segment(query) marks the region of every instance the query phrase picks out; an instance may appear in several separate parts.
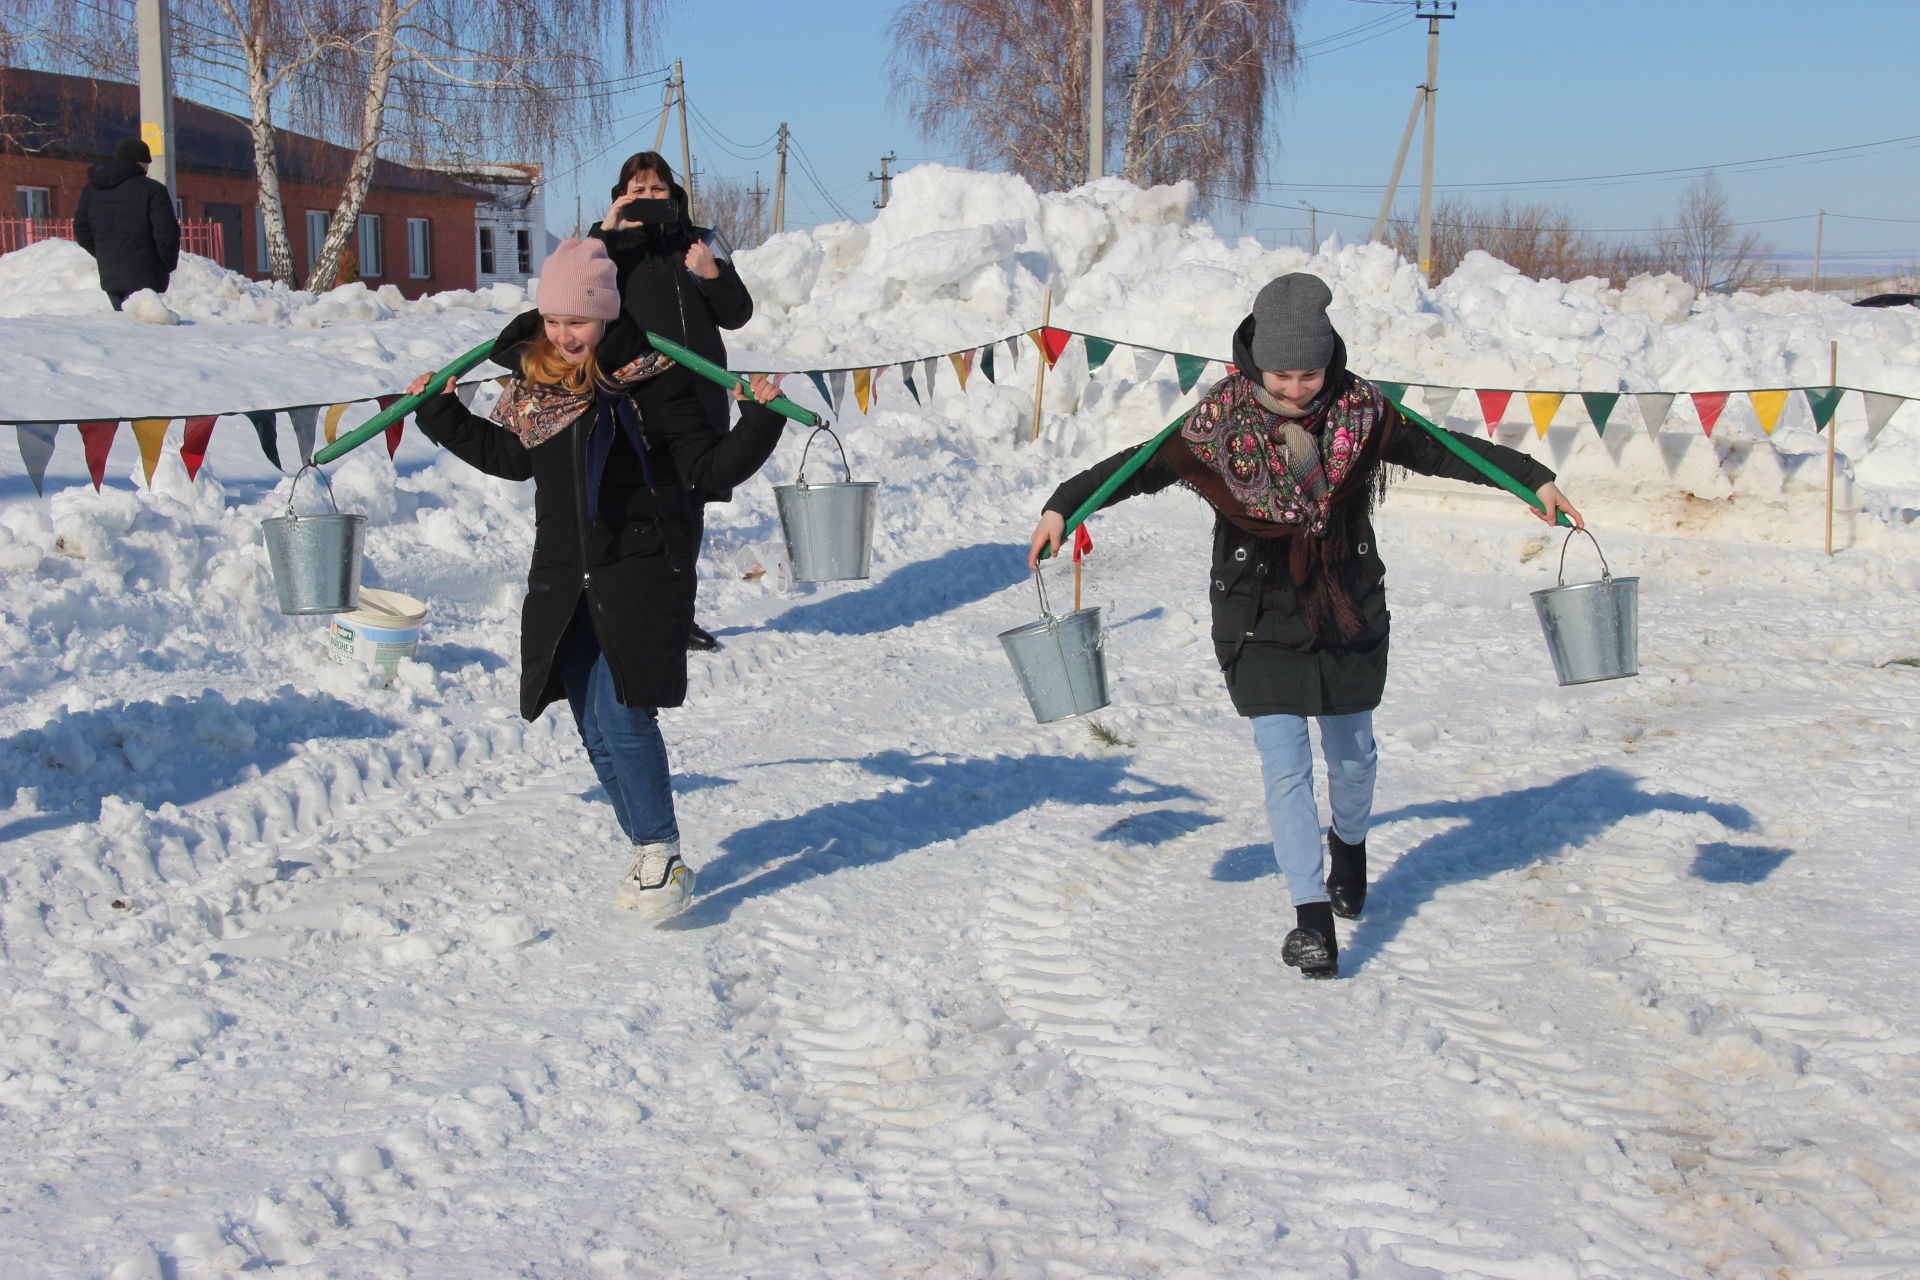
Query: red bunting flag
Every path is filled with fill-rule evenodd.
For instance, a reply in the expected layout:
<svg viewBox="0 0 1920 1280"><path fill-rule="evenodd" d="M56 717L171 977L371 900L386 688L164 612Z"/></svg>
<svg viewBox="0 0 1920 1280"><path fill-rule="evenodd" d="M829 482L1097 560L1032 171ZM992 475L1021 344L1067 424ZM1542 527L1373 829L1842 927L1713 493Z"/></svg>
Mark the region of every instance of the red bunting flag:
<svg viewBox="0 0 1920 1280"><path fill-rule="evenodd" d="M1051 327L1044 327L1031 334L1050 368L1054 366L1073 336L1069 331Z"/></svg>
<svg viewBox="0 0 1920 1280"><path fill-rule="evenodd" d="M1093 549L1093 541L1087 526L1083 523L1076 528L1073 539L1072 560L1077 564L1082 560L1084 555Z"/></svg>
<svg viewBox="0 0 1920 1280"><path fill-rule="evenodd" d="M401 442L405 423L404 417L396 420L385 429L385 438L389 453L390 459L394 457ZM383 411L400 399L399 394L377 397L378 408Z"/></svg>
<svg viewBox="0 0 1920 1280"><path fill-rule="evenodd" d="M191 417L185 421L181 455L190 479L194 480L205 458L216 416Z"/></svg>
<svg viewBox="0 0 1920 1280"><path fill-rule="evenodd" d="M1509 390L1480 390L1475 393L1481 406L1488 434L1492 436L1503 417L1513 392Z"/></svg>
<svg viewBox="0 0 1920 1280"><path fill-rule="evenodd" d="M1703 392L1690 394L1706 435L1711 436L1718 418L1724 409L1729 396L1728 392Z"/></svg>
<svg viewBox="0 0 1920 1280"><path fill-rule="evenodd" d="M118 421L103 420L78 423L78 428L83 438L86 464L96 491L101 489L104 476L104 469L119 425Z"/></svg>

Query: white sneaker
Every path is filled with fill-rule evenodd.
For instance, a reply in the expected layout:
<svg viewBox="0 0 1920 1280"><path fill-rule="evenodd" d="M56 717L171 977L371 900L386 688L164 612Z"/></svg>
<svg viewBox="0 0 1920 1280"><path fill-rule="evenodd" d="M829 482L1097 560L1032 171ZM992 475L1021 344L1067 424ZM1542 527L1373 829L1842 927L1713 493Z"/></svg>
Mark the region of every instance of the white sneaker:
<svg viewBox="0 0 1920 1280"><path fill-rule="evenodd" d="M645 923L658 923L677 915L689 905L695 881L694 873L682 861L676 841L635 846L632 864L614 890L612 901L615 908L633 912Z"/></svg>

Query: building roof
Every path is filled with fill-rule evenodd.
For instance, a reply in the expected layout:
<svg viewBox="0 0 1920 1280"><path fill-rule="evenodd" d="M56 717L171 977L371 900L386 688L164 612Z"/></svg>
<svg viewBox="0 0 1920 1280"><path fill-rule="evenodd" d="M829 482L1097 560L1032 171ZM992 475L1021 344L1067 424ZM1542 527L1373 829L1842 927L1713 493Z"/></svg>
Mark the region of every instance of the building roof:
<svg viewBox="0 0 1920 1280"><path fill-rule="evenodd" d="M92 162L111 158L118 140L139 136L139 90L137 85L19 68L0 68L0 151ZM251 179L256 176L250 123L245 119L175 96L175 172ZM352 164L351 150L283 129L275 129L275 147L281 183L333 187L342 184ZM441 173L377 159L371 186L375 190L481 201L492 196Z"/></svg>

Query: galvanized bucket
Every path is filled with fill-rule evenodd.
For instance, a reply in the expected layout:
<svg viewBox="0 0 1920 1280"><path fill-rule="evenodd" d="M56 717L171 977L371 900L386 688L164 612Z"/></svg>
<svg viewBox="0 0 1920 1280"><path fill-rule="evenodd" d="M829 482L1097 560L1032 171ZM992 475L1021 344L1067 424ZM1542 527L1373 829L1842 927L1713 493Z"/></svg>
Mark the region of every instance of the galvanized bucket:
<svg viewBox="0 0 1920 1280"><path fill-rule="evenodd" d="M871 538L878 482L845 482L809 485L804 478L805 462L814 438L823 431L833 438L841 453L843 474L851 476L844 449L830 428L822 426L808 439L794 484L773 486L793 580L807 582L865 579L870 576Z"/></svg>
<svg viewBox="0 0 1920 1280"><path fill-rule="evenodd" d="M339 513L325 474L310 464L297 473L289 490L286 516L263 519L262 528L281 613L296 615L338 613L353 609L358 597L366 517ZM334 513L300 516L293 511L294 490L307 470L315 470L325 487Z"/></svg>
<svg viewBox="0 0 1920 1280"><path fill-rule="evenodd" d="M1051 614L1039 572L1034 579L1039 593L1042 619L998 634L1000 641L1038 723L1046 723L1097 710L1109 704L1104 659L1104 639L1098 607L1082 609L1059 616Z"/></svg>
<svg viewBox="0 0 1920 1280"><path fill-rule="evenodd" d="M1613 578L1594 535L1583 529L1571 530L1562 548L1558 585L1531 593L1560 686L1575 685L1637 675L1637 578ZM1568 585L1563 579L1567 546L1576 532L1587 533L1601 559L1603 574L1601 581Z"/></svg>

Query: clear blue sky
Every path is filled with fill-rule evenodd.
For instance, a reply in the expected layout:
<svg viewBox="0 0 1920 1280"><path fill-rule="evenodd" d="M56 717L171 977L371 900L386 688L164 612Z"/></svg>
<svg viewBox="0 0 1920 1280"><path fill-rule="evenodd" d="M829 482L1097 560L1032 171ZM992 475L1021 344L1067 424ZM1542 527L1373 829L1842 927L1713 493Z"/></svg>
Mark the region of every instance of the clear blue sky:
<svg viewBox="0 0 1920 1280"><path fill-rule="evenodd" d="M1910 65L1920 45L1920 5L1908 0L1828 0L1820 5L1751 0L1459 0L1459 17L1442 24L1435 181L1469 186L1440 192L1488 205L1503 198L1562 206L1585 228L1633 233L1672 218L1684 186L1702 168L1716 165L1736 220L1750 224L1786 259L1811 257L1817 209L1827 209L1823 249L1832 271L1860 255L1899 265L1920 262L1920 139L1860 147L1920 133ZM689 135L697 169L773 184L772 132L785 119L811 168L789 165L788 226L872 215L880 155L896 153L896 172L922 160L958 161L951 142L921 137L886 92L888 0L682 0L667 15L657 61L683 60L694 117ZM1277 243L1306 239L1305 199L1320 208L1319 230L1365 239L1424 68L1427 26L1403 6L1364 0L1304 0L1300 18L1303 69L1275 111L1264 189L1256 206L1217 205L1212 218L1223 229ZM549 222L562 234L572 227L576 184L589 217L601 205L620 158L653 142L660 90L646 88L618 104L614 128L584 149L607 151L549 189ZM1417 200L1418 136L1401 183L1404 208ZM1861 149L1753 165L1744 162L1841 148ZM1603 176L1683 169L1672 175L1611 179ZM669 129L667 155L678 156L677 131Z"/></svg>

